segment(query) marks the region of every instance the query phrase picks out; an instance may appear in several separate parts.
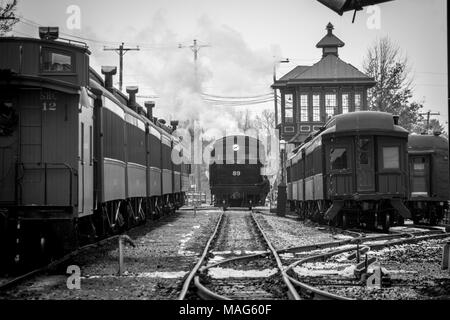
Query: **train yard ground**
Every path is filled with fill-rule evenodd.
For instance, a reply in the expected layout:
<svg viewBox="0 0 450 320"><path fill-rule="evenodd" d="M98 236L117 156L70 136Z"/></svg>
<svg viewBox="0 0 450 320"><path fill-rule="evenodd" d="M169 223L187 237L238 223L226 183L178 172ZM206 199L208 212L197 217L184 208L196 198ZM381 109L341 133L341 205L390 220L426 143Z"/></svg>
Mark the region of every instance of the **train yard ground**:
<svg viewBox="0 0 450 320"><path fill-rule="evenodd" d="M389 233L368 232L361 230L342 230L299 220L293 215L279 217L266 208L258 208L253 211L237 209L231 209L224 212L220 209L208 207L196 210L186 207L173 214L127 232L137 247L126 246L124 252L124 267L122 275L118 275L119 261L118 239L114 238L100 245L81 251L70 259L50 270L38 274L0 291L0 299L28 299L44 300L53 299L76 300L80 299L151 300L156 299L173 300L181 298L188 300L211 299L260 300L315 299L363 299L367 300L384 299L450 299L450 273L441 269L442 246L450 240L450 235L441 227L430 228L410 225L392 228ZM67 269L70 265L79 267L81 272L80 289L69 289ZM384 274L382 287L368 288L365 282L372 272L380 267ZM367 257L369 263L362 274L357 272ZM10 279L0 279L0 288Z"/></svg>

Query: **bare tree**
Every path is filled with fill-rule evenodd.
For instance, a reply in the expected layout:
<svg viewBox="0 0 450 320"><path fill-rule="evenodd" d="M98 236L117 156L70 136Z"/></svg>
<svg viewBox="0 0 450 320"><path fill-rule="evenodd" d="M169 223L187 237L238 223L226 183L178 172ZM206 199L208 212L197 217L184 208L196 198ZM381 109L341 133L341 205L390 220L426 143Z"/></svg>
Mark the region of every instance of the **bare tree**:
<svg viewBox="0 0 450 320"><path fill-rule="evenodd" d="M251 118L251 115L249 110L247 109L244 111L239 111L234 113L234 115L237 121L238 127L238 128L244 132L248 131L250 129L254 128L254 122Z"/></svg>
<svg viewBox="0 0 450 320"><path fill-rule="evenodd" d="M7 32L11 31L13 25L17 23L18 21L14 14L17 7L18 2L17 0L14 0L10 1L1 1L0 4L0 36L4 36Z"/></svg>
<svg viewBox="0 0 450 320"><path fill-rule="evenodd" d="M369 92L370 109L376 111L383 111L392 113L400 116L400 124L410 131L420 119L418 112L422 105L416 102L410 103L412 97L413 83L413 78L411 75L409 63L407 57L403 55L398 45L394 44L387 36L376 41L368 50L363 66L365 73L375 79L377 83Z"/></svg>
<svg viewBox="0 0 450 320"><path fill-rule="evenodd" d="M270 135L272 131L275 127L275 116L274 112L270 111L270 109L264 109L261 114L256 116L255 121L255 126L258 131L263 131L263 133Z"/></svg>

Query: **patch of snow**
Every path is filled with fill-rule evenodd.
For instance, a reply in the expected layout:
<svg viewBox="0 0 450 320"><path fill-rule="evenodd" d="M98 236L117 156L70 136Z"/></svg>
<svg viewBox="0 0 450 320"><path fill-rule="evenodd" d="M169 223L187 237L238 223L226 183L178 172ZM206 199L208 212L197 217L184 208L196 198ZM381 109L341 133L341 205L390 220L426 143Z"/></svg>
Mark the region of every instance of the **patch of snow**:
<svg viewBox="0 0 450 320"><path fill-rule="evenodd" d="M333 235L332 238L338 240L347 240L355 238L353 237L348 235L338 234L337 235Z"/></svg>
<svg viewBox="0 0 450 320"><path fill-rule="evenodd" d="M322 276L327 275L338 275L344 277L354 277L354 271L356 266L352 264L333 264L331 263L309 264L308 263L303 265L294 267L294 271L301 276L314 277Z"/></svg>
<svg viewBox="0 0 450 320"><path fill-rule="evenodd" d="M238 270L227 268L222 268L218 267L216 268L212 268L208 269L208 273L211 277L216 279L231 278L266 278L275 274L278 272L278 269L276 268L260 270Z"/></svg>

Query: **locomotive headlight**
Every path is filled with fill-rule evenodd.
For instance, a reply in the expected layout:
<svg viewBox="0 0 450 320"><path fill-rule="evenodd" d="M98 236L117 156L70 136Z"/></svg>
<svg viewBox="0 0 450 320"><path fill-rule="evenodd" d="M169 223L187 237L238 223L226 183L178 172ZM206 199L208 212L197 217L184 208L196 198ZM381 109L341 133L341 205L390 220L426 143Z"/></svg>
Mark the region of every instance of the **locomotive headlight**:
<svg viewBox="0 0 450 320"><path fill-rule="evenodd" d="M238 151L239 149L240 148L238 144L234 144L233 147L233 151Z"/></svg>

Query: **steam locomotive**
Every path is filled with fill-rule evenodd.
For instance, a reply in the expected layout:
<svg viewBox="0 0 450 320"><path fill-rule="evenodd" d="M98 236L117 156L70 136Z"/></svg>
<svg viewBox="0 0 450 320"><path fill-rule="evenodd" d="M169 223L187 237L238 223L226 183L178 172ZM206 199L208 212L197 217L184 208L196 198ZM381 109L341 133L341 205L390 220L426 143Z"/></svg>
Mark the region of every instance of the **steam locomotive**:
<svg viewBox="0 0 450 320"><path fill-rule="evenodd" d="M41 259L50 259L72 250L81 244L118 232L170 212L184 204L184 194L188 189L190 168L188 164L172 162L171 155L180 153L182 141L172 134L178 123L174 121L170 126L152 116L153 102L145 103L146 110L136 102L137 87L127 87L128 96L113 87L112 82L116 67L102 67L103 78L89 66L90 52L85 44L58 39L58 29L40 28L40 39L11 37L0 38L0 223L1 269L33 265Z"/></svg>
<svg viewBox="0 0 450 320"><path fill-rule="evenodd" d="M270 184L266 176L261 174L261 170L265 164L264 147L260 140L246 135L231 135L222 138L215 141L211 155L211 163L209 169L211 196L213 196L215 206L221 207L225 210L229 207L247 207L250 209L255 206L264 204L267 195L270 189Z"/></svg>

